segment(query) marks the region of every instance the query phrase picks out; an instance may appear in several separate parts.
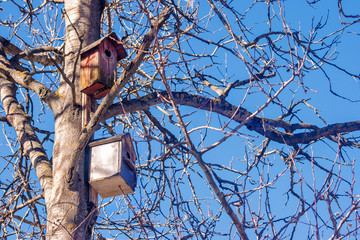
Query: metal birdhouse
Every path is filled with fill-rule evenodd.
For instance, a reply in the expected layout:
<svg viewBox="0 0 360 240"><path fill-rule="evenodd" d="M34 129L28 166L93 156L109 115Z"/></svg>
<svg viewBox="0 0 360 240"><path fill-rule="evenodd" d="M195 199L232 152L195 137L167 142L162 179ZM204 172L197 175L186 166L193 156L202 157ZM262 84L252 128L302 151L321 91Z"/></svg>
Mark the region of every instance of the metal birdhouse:
<svg viewBox="0 0 360 240"><path fill-rule="evenodd" d="M127 54L123 46L115 33L111 33L95 42L82 49L81 54L80 70L81 92L89 95L96 99L100 99L106 95L110 90L114 83L114 79L116 75L117 62L127 56Z"/></svg>
<svg viewBox="0 0 360 240"><path fill-rule="evenodd" d="M136 173L136 156L130 134L126 133L117 136L95 141L89 143L90 166L89 183L102 198L110 197L132 193L133 193L136 186L136 182L137 178Z"/></svg>

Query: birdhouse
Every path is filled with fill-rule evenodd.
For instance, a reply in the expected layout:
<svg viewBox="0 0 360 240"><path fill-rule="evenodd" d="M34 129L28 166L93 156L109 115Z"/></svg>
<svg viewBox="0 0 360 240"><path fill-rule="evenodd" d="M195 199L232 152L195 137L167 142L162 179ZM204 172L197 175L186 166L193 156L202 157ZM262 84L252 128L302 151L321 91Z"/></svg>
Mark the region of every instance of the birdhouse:
<svg viewBox="0 0 360 240"><path fill-rule="evenodd" d="M96 99L100 99L106 95L110 90L114 83L114 80L116 76L117 62L127 56L127 54L123 46L115 33L112 33L95 42L82 49L81 53L80 70L81 92L89 95Z"/></svg>
<svg viewBox="0 0 360 240"><path fill-rule="evenodd" d="M130 134L127 133L116 136L96 141L89 143L88 153L90 156L90 164L89 183L102 198L110 197L132 193L133 193L136 186L137 175L136 174L136 156Z"/></svg>

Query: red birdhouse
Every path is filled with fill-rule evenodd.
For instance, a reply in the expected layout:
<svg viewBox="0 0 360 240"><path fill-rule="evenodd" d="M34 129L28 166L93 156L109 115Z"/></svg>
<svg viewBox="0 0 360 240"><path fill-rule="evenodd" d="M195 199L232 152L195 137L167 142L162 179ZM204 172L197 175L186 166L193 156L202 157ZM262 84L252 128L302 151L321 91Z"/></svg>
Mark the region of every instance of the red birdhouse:
<svg viewBox="0 0 360 240"><path fill-rule="evenodd" d="M117 62L127 56L127 54L123 46L115 33L111 33L95 42L82 49L81 54L80 70L81 92L89 95L96 99L100 99L106 95L110 90L114 83L115 75L116 77Z"/></svg>

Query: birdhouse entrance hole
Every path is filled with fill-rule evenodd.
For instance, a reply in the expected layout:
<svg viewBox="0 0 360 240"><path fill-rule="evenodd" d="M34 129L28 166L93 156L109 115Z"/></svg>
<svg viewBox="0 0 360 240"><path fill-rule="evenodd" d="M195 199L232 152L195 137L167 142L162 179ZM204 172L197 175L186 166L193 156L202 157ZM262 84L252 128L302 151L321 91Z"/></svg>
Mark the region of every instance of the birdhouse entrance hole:
<svg viewBox="0 0 360 240"><path fill-rule="evenodd" d="M105 51L105 55L110 58L111 56L111 52L110 51L106 49Z"/></svg>

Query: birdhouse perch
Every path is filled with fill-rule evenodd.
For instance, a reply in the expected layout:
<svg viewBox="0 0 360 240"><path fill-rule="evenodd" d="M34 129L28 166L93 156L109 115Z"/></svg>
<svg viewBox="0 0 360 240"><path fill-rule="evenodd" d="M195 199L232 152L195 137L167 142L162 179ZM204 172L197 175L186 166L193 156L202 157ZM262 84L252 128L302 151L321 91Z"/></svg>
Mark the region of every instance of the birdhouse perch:
<svg viewBox="0 0 360 240"><path fill-rule="evenodd" d="M113 85L116 74L117 66L117 62L127 56L127 54L123 46L115 33L111 33L95 42L82 49L81 54L80 70L81 92L89 95L96 99L101 99L107 94Z"/></svg>
<svg viewBox="0 0 360 240"><path fill-rule="evenodd" d="M126 133L120 135L96 141L89 143L88 152L90 156L90 171L89 182L90 184L100 196L104 198L133 193L136 186L136 156L130 134Z"/></svg>

